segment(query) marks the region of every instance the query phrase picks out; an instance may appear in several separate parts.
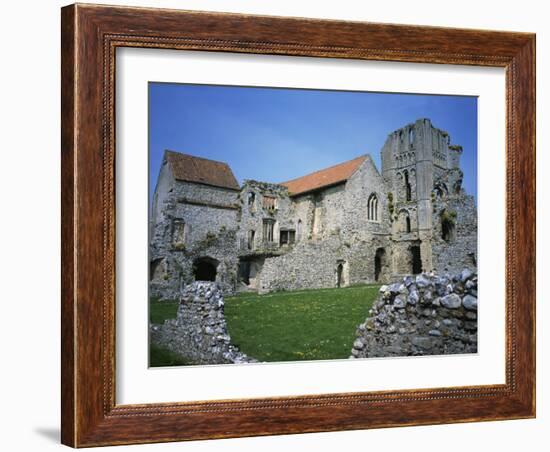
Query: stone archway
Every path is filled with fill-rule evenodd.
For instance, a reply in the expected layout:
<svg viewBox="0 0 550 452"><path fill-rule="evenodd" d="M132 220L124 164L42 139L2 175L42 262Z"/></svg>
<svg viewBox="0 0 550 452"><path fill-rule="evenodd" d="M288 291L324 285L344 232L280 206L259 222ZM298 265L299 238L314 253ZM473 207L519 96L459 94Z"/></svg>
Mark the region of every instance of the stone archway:
<svg viewBox="0 0 550 452"><path fill-rule="evenodd" d="M336 287L340 288L341 287L345 287L349 285L349 267L348 263L344 260L338 260L336 268Z"/></svg>
<svg viewBox="0 0 550 452"><path fill-rule="evenodd" d="M208 257L202 257L197 259L196 259L193 265L193 269L194 277L195 281L216 281L217 274L217 270L219 263L218 261L212 258Z"/></svg>

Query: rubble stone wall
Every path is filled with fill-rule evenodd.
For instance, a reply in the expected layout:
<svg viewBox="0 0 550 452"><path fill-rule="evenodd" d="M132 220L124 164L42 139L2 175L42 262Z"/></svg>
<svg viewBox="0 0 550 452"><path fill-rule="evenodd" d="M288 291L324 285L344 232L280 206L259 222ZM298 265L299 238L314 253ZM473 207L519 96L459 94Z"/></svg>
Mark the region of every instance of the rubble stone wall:
<svg viewBox="0 0 550 452"><path fill-rule="evenodd" d="M364 323L359 325L351 353L351 358L359 358L477 353L477 311L478 307L477 294L477 274L465 268L461 273L439 275L429 274L420 274L415 277L407 276L403 280L380 287L380 294Z"/></svg>
<svg viewBox="0 0 550 452"><path fill-rule="evenodd" d="M224 315L224 299L220 287L217 283L198 281L184 287L181 296L176 319L166 320L163 325L150 325L150 338L153 343L170 350L183 358L191 364L217 364L257 362L249 357L232 344Z"/></svg>

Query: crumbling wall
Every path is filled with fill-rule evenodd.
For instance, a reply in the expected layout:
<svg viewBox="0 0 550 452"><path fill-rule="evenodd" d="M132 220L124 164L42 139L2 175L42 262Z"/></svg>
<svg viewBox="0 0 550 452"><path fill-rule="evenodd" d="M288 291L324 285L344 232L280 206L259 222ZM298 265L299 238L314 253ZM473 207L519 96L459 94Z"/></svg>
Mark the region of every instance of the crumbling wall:
<svg viewBox="0 0 550 452"><path fill-rule="evenodd" d="M237 234L240 207L237 191L178 181L170 188L170 193L163 194L163 203L157 207L163 215L158 215L150 243L149 251L150 267L150 296L165 300L177 299L181 286L194 281L194 267L198 259L208 259L216 263L216 279L227 295L235 292L237 278L238 254Z"/></svg>
<svg viewBox="0 0 550 452"><path fill-rule="evenodd" d="M387 237L373 237L369 240L363 240L353 235L346 240L342 234L335 231L324 240L320 241L311 240L299 243L290 251L282 256L266 258L260 276L258 288L260 294L276 291L326 288L371 283L375 280L375 263L377 250L384 250L385 254L381 263L381 272L378 278L382 283L389 274L388 264L391 258L391 251ZM338 265L342 265L342 270L340 284L338 284Z"/></svg>
<svg viewBox="0 0 550 452"><path fill-rule="evenodd" d="M267 252L279 247L280 230L296 230L296 224L293 213L294 207L289 197L287 188L281 185L251 180L245 180L240 194L241 214L238 225L239 231L239 253L244 254ZM263 235L263 220L270 220L274 222L273 233L273 240L269 243ZM271 207L264 204L264 197L274 198L275 206ZM254 231L254 240L249 243L249 237L250 231Z"/></svg>
<svg viewBox="0 0 550 452"><path fill-rule="evenodd" d="M310 240L305 242L298 243L293 250L282 256L266 258L262 269L258 288L260 294L276 291L288 290L311 289L337 286L337 266L340 261L346 262L344 247L338 236L333 236L321 241Z"/></svg>
<svg viewBox="0 0 550 452"><path fill-rule="evenodd" d="M360 324L356 332L356 338L351 353L352 358L456 354L477 353L477 274L465 268L462 272L451 275L420 274L415 277L407 276L401 281L380 288L380 294L364 323Z"/></svg>
<svg viewBox="0 0 550 452"><path fill-rule="evenodd" d="M224 298L218 283L197 281L185 287L182 291L176 319L166 320L163 325L150 325L150 336L151 342L168 349L177 354L192 364L217 364L257 362L240 351L237 347L231 344L231 340L224 315Z"/></svg>
<svg viewBox="0 0 550 452"><path fill-rule="evenodd" d="M432 248L433 268L440 272L457 272L464 268L475 270L477 266L477 210L473 196L462 194L442 200L436 199L433 204L433 217ZM452 224L453 230L451 235L446 241L443 237L442 224L442 217Z"/></svg>

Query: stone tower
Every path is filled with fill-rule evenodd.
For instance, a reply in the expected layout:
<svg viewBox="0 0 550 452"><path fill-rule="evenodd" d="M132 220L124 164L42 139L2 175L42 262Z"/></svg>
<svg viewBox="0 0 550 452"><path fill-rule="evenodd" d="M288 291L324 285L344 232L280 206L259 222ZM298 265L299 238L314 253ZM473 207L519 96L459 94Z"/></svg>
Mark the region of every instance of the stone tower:
<svg viewBox="0 0 550 452"><path fill-rule="evenodd" d="M439 189L442 198L449 195L449 184L456 194L461 192L462 173L459 166L462 147L450 145L448 133L432 126L430 119L420 119L389 134L381 152L382 174L388 190L388 201L392 225L391 234L394 242L393 265L393 272L397 274L419 273L421 271L430 271L434 268L432 240L436 226L434 222L434 203Z"/></svg>

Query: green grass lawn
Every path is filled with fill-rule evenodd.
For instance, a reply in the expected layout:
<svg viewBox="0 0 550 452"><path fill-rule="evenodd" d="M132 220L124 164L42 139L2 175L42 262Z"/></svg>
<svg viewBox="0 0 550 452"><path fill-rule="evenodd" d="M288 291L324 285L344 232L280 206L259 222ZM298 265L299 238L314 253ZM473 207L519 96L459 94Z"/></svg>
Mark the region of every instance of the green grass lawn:
<svg viewBox="0 0 550 452"><path fill-rule="evenodd" d="M378 293L379 285L351 287L274 293L265 295L243 294L226 299L225 314L232 343L238 346L242 351L259 360L268 362L349 358L357 326L364 321Z"/></svg>
<svg viewBox="0 0 550 452"><path fill-rule="evenodd" d="M151 299L149 309L149 319L151 323L156 324L163 324L165 320L170 319L175 319L176 317L179 302L175 301L166 301L160 302L155 299Z"/></svg>
<svg viewBox="0 0 550 452"><path fill-rule="evenodd" d="M149 350L149 363L150 367L176 366L190 364L176 354L167 349L151 343ZM160 324L164 323L164 320L176 318L178 303L177 301L166 301L160 302L156 299L150 299L149 312L149 318L151 323Z"/></svg>
<svg viewBox="0 0 550 452"><path fill-rule="evenodd" d="M364 321L378 293L379 285L368 285L342 288L280 292L264 295L248 293L225 299L225 314L232 343L250 356L266 362L349 358L357 326ZM162 323L167 319L176 317L178 302L150 302L150 319L152 323ZM151 355L151 366L182 365L174 361L178 358L166 350L153 346L150 351Z"/></svg>

